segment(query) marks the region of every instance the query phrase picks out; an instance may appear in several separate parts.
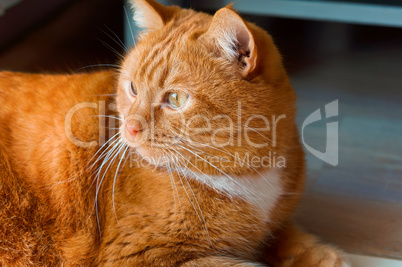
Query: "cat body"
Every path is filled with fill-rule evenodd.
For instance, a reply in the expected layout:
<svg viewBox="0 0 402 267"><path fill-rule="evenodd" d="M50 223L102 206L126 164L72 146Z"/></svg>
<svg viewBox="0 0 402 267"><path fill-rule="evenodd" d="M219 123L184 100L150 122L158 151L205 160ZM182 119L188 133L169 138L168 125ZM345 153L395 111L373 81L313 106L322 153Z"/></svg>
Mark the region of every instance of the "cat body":
<svg viewBox="0 0 402 267"><path fill-rule="evenodd" d="M244 22L231 7L222 8L213 16L173 7L165 7L153 1L138 0L133 3L137 12L137 23L147 29L136 46L126 57L119 72L106 71L83 74L60 75L28 74L0 72L0 166L0 202L4 203L0 210L0 263L7 266L35 265L134 266L256 266L269 263L274 266L341 266L346 263L341 253L332 247L319 243L316 238L300 231L292 224L290 218L303 190L305 169L304 158L294 121L295 111L295 97L282 64L280 56L269 35L255 25ZM256 130L263 126L261 120L256 120L252 127L247 121L251 114L268 117L276 116L270 129L277 127L274 135ZM286 162L264 166L249 164L248 157L261 158L279 154ZM220 128L225 129L213 135L220 143L233 135L236 142L223 147L205 142L211 131ZM188 121L196 115L212 120L213 127L204 128L202 120L196 119L192 121L196 127L189 129L180 124L180 115ZM239 122L232 132L224 127L223 117ZM179 135L178 129L184 129L193 139L192 143L183 135ZM257 146L265 140L269 140L269 147ZM214 162L207 155L215 156L219 160ZM150 142L151 137L156 140L156 145Z"/></svg>
<svg viewBox="0 0 402 267"><path fill-rule="evenodd" d="M18 228L12 224L8 226L15 237L11 238L3 232L2 243L10 247L9 261L4 261L7 265L11 263L22 264L28 263L41 264L43 259L52 258L56 263L65 261L71 264L90 263L99 259L99 264L128 262L132 261L138 264L173 265L216 252L239 255L246 259L256 257L267 235L268 216L274 219L275 215L255 205L250 205L241 199L231 199L194 179L184 179L180 173L175 173L173 189L169 172L148 167L124 166L115 185L114 211L112 200L112 189L117 163L112 166L106 174L99 198L100 227L103 231L100 235L94 209L94 200L96 193L96 185L92 185L95 167L89 168L89 163L99 147L82 148L71 142L66 135L65 124L66 116L73 106L82 103L113 103L111 98L98 96L114 93L116 81L114 73L106 72L72 75L37 75L2 72L0 76L2 88L10 88L2 94L2 108L0 112L2 120L1 139L4 171L9 171L1 176L3 186L8 185L8 191L4 191L2 200L10 198L10 192L19 192L11 207L2 211L4 221L13 216L8 209L15 209L19 198L29 195L28 201L36 203L34 212L26 208L20 212L15 224L21 225L21 232L14 232ZM88 142L99 139L98 108L88 107L75 112L72 121L72 135L81 141ZM40 236L25 238L27 227L32 224L43 232ZM22 247L32 247L25 256L20 253ZM254 236L255 242L247 242L247 247L242 243ZM9 114L18 108L18 118ZM268 203L276 205L278 198ZM10 238L12 246L4 243ZM18 182L13 184L10 177ZM13 103L21 103L17 108Z"/></svg>

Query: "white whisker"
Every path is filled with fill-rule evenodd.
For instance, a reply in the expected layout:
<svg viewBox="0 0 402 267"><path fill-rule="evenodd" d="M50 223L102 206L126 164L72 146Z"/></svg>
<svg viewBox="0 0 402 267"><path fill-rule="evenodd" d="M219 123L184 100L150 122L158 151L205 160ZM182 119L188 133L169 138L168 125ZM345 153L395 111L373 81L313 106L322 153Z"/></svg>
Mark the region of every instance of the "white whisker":
<svg viewBox="0 0 402 267"><path fill-rule="evenodd" d="M123 119L115 116L105 115L95 115L90 117L98 117L111 118L116 119L122 121L123 121Z"/></svg>
<svg viewBox="0 0 402 267"><path fill-rule="evenodd" d="M106 151L108 151L100 166L97 170L97 174L94 179L90 186L90 189L95 181L97 182L97 186L95 192L94 206L93 209L95 210L99 233L101 236L101 231L99 218L98 207L98 197L100 188L102 184L104 178L108 170L121 150L124 144L120 139L121 138L117 138L118 142L113 145L112 148L110 145ZM110 160L108 159L112 159L110 163L105 170L101 180L99 181L100 176L104 165Z"/></svg>
<svg viewBox="0 0 402 267"><path fill-rule="evenodd" d="M255 195L254 192L251 191L243 185L238 182L232 177L225 172L200 156L194 152L183 146L178 145L182 148L186 150L210 165L212 167L217 170L234 183L243 188L247 191L253 195ZM229 197L232 198L232 196L233 195L229 194Z"/></svg>
<svg viewBox="0 0 402 267"><path fill-rule="evenodd" d="M126 147L124 151L116 169L115 175L113 181L112 198L112 203L116 219L118 225L120 226L118 220L115 207L115 184L117 177L118 172L123 159L126 153L129 148L130 147L123 143L124 144L123 149L125 145Z"/></svg>
<svg viewBox="0 0 402 267"><path fill-rule="evenodd" d="M272 186L268 180L266 180L266 177L261 174L256 168L252 166L248 163L242 159L236 156L231 153L226 149L222 147L222 149L217 148L209 145L197 142L192 140L188 140L180 138L180 140L184 143L185 143L191 147L192 147L189 142L192 142L208 147L224 153L231 156L232 157L236 160L236 159L239 160L245 164L250 168L256 172L272 187ZM233 162L232 160L231 162ZM222 150L223 149L225 150Z"/></svg>
<svg viewBox="0 0 402 267"><path fill-rule="evenodd" d="M91 158L88 162L85 167L87 168L88 166L100 151L112 140L117 137L117 141L119 137L118 138L119 133L116 133L116 134L107 140L97 151ZM103 153L98 157L98 160L93 163L89 168L90 169L92 169L95 163L98 162L100 156L101 158ZM114 143L116 141L115 139Z"/></svg>
<svg viewBox="0 0 402 267"><path fill-rule="evenodd" d="M88 65L77 69L73 72L78 72L84 69L95 67L109 67L118 68L116 69L120 68L120 66L113 64L94 64L92 65Z"/></svg>
<svg viewBox="0 0 402 267"><path fill-rule="evenodd" d="M199 211L200 211L200 214L198 214L198 213L187 193L187 195L190 201L193 205L193 207L203 226L207 234L209 240L212 246L213 246L213 244L210 237L208 228L206 223L205 218L203 214L200 206L196 196L185 174L179 166L179 171L181 171L183 175L183 177L186 181L190 189L196 203ZM189 169L185 167L185 165L177 156L172 153L171 153L177 160L179 165L183 164L183 167L187 169ZM184 158L182 154L176 150L174 149L173 148L174 151ZM173 162L175 161L172 158Z"/></svg>
<svg viewBox="0 0 402 267"><path fill-rule="evenodd" d="M125 59L124 55L123 55L110 45L104 41L98 38L95 38L99 41L107 48L111 51L116 55L122 59L123 60Z"/></svg>
<svg viewBox="0 0 402 267"><path fill-rule="evenodd" d="M105 25L105 26L117 39L117 40L115 39L111 36L105 31L102 30L102 32L103 32L116 43L128 53L129 53L129 49L127 47L121 40L117 35L117 34L112 31L109 27Z"/></svg>
<svg viewBox="0 0 402 267"><path fill-rule="evenodd" d="M174 182L174 177L170 164L170 163L168 160L167 167L168 171L171 178L172 178L173 184L175 186L177 195L180 208L181 216L182 214L182 219L184 227L185 228L187 229L184 216L181 203L178 191L176 186Z"/></svg>

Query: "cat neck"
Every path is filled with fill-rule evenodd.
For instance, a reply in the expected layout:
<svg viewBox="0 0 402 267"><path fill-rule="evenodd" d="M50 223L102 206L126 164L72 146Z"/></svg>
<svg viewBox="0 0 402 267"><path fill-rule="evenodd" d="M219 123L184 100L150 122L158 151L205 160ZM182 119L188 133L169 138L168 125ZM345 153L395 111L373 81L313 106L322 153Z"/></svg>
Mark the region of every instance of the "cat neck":
<svg viewBox="0 0 402 267"><path fill-rule="evenodd" d="M216 191L225 195L231 199L241 199L251 204L259 211L263 214L266 221L269 221L269 215L277 203L280 196L284 194L284 187L282 179L282 173L280 169L276 168L268 168L254 174L240 176L223 174L221 175L211 175L196 173L190 170L180 170L181 173L186 176L204 184Z"/></svg>

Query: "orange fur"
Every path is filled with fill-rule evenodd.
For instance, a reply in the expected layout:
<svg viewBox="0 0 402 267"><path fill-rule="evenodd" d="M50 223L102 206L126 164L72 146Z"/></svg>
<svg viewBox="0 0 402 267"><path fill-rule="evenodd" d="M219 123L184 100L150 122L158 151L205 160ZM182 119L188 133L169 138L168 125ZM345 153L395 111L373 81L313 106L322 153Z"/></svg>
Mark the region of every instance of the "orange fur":
<svg viewBox="0 0 402 267"><path fill-rule="evenodd" d="M258 263L269 263L275 266L342 266L344 259L340 252L318 242L315 238L296 229L289 220L303 189L305 168L304 159L295 124L295 97L278 51L269 35L259 27L245 21L229 6L218 11L214 16L174 7L165 7L153 1L135 0L135 6L142 15L140 24L149 27L140 37L136 46L126 57L119 73L108 71L85 74L61 75L28 74L0 72L0 156L1 203L7 203L0 208L0 265L75 265L194 266L254 266ZM264 210L253 202L253 197L236 193L236 184L246 182L258 191L262 174L273 168L234 165L235 155L263 157L270 153L284 156L287 165L275 173L279 179L274 187L281 192L272 200L272 208ZM239 99L242 113L239 124L234 127L235 142L224 147L202 146L195 150L189 143L177 142L180 130L193 138L195 144L208 142L212 130L226 127L227 120L213 118L221 114L237 122ZM270 132L247 131L244 135L246 119L255 113L267 118L284 115L278 125L275 146ZM121 147L131 164L122 164L123 160L95 160L113 148L113 124L110 119L119 115L124 119L120 125ZM164 95L171 91L181 91L191 95L185 107L177 111L166 107ZM145 141L137 148L138 140L126 133L126 123L139 122L138 115L148 123L154 123L154 138L161 147L151 143L152 128L147 124L135 136ZM204 119L193 120L193 128L183 126L180 119L188 120L198 114L212 120L212 126L199 132L195 130L206 125ZM212 186L218 178L224 180L229 177L236 180L231 185L223 184L220 190ZM220 158L228 157L228 161L205 164L206 154ZM167 152L170 156L168 165L155 166L155 161ZM214 136L220 143L230 138L229 131L223 130ZM152 164L141 167L131 163L150 156ZM99 146L92 143L103 138L112 140L97 153ZM250 145L249 139L256 143L270 142L269 147L262 148ZM265 126L260 120L254 120L250 127L254 129ZM135 85L138 95L130 96L130 81ZM205 183L197 177L202 173L210 180ZM98 180L92 173L100 167ZM80 108L70 117L71 112L78 104ZM104 109L106 118L97 116ZM194 155L202 149L203 157Z"/></svg>

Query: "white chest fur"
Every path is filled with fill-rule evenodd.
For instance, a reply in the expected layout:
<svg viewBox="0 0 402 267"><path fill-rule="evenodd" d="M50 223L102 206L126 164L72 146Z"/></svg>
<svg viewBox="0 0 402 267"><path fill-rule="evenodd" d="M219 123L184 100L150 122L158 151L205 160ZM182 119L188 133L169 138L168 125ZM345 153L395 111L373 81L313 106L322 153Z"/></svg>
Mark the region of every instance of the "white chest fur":
<svg viewBox="0 0 402 267"><path fill-rule="evenodd" d="M283 185L281 179L281 171L277 169L269 169L265 171L254 175L240 177L236 176L223 175L221 176L212 176L200 174L196 174L189 171L186 174L206 184L212 188L223 193L232 198L242 198L251 204L259 211L263 214L265 221L270 221L269 215L276 204L279 198L284 192Z"/></svg>

